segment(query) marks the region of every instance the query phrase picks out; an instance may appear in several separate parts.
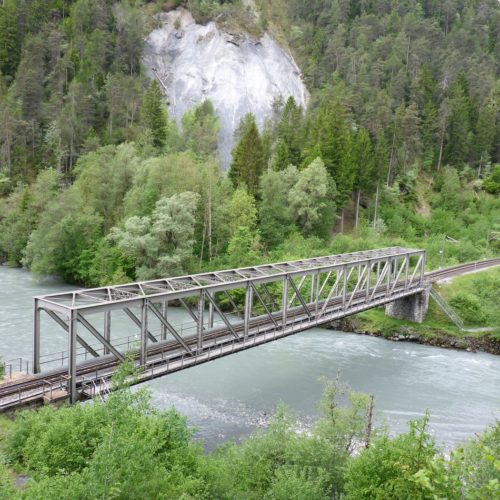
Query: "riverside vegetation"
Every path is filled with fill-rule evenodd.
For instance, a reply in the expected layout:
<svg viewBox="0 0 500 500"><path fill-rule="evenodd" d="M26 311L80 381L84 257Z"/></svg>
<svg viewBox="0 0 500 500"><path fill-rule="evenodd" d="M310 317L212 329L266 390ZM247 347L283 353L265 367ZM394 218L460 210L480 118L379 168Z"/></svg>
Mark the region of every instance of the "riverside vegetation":
<svg viewBox="0 0 500 500"><path fill-rule="evenodd" d="M26 267L38 275L54 274L73 284L96 285L395 245L426 248L429 268L499 255L500 127L499 115L500 9L497 0L378 0L370 2L329 0L254 2L255 11L246 7L249 2L200 0L146 2L138 0L4 0L0 6L0 262ZM23 413L15 422L5 422L0 478L1 496L35 498L158 498L340 498L491 498L498 493L499 424L446 458L437 448L426 430L426 420L412 423L408 433L392 439L382 431L373 432L366 450L369 398L347 392L348 406L333 404L339 386L328 386L322 406L324 415L310 433L297 434L291 414L280 407L270 427L238 445L228 444L206 456L179 413L154 410L145 392L118 391L103 403ZM312 98L306 111L286 96L276 100L273 115L259 131L252 114L241 120L229 173L220 172L217 160L218 119L210 102L201 103L183 116L181 127L169 118L160 86L146 79L141 65L142 39L154 25L153 13L182 4L190 9L199 21L214 19L235 29L245 28L256 36L267 29L296 56ZM482 295L487 286L498 289L498 274L485 273L450 302L462 312L485 324L499 319ZM26 489L13 489L12 470L30 475ZM431 310L431 319L443 331L444 320Z"/></svg>
<svg viewBox="0 0 500 500"><path fill-rule="evenodd" d="M367 395L353 392L338 381L325 383L325 392L320 404L322 415L308 432L298 432L296 418L286 407L279 406L268 427L243 440L240 444L227 443L206 455L183 417L174 410L160 411L152 407L147 389L132 392L127 388L122 367L120 387L104 401L96 400L92 403L56 409L52 407L20 413L15 421L1 420L0 451L0 495L4 498L50 499L55 498L184 498L309 499L346 498L484 499L493 498L500 493L500 446L500 424L496 424L447 456L436 445L427 429L428 415L409 424L409 432L391 438L384 429L372 429L373 400ZM24 480L24 485L14 487L15 478Z"/></svg>

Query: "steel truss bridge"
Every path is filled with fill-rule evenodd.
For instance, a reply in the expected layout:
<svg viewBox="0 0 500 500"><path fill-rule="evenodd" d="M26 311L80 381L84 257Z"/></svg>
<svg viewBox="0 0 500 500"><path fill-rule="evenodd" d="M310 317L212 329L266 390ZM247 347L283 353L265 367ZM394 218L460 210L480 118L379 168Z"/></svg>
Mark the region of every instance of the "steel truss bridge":
<svg viewBox="0 0 500 500"><path fill-rule="evenodd" d="M287 336L368 309L423 292L428 286L429 275L425 275L425 250L393 247L389 248L226 270L34 297L33 347L33 375L0 386L0 411L35 402L69 398L71 403L109 391L109 382L117 367L128 356L140 370L137 382L161 376ZM69 348L56 355L41 355L42 340L41 327L42 320L66 333ZM126 338L122 333L127 329L133 333Z"/></svg>

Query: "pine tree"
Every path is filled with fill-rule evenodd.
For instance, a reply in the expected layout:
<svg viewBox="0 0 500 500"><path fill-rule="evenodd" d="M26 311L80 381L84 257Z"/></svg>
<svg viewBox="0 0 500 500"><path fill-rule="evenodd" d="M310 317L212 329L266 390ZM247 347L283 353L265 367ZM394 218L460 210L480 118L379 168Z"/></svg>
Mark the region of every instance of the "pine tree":
<svg viewBox="0 0 500 500"><path fill-rule="evenodd" d="M447 127L448 139L444 152L445 163L455 166L461 167L466 160L470 146L470 134L471 130L470 117L470 107L469 98L466 94L463 86L459 80L452 85L450 93L449 103L450 107L450 114Z"/></svg>
<svg viewBox="0 0 500 500"><path fill-rule="evenodd" d="M376 187L373 182L374 172L374 162L372 146L368 132L362 127L357 133L354 139L353 153L354 165L356 174L354 181L354 188L356 192L356 209L355 226L357 229L359 218L359 210L361 193L373 192Z"/></svg>
<svg viewBox="0 0 500 500"><path fill-rule="evenodd" d="M287 100L283 109L280 121L278 122L277 129L277 133L278 139L286 144L288 151L288 163L282 168L286 168L290 163L297 165L300 160L302 145L302 135L303 121L302 108L296 104L295 100L291 95Z"/></svg>
<svg viewBox="0 0 500 500"><path fill-rule="evenodd" d="M243 117L238 130L239 139L233 151L233 160L228 174L234 185L246 185L249 193L255 195L257 192L259 184L259 179L264 170L265 157L263 144L253 114L249 113Z"/></svg>
<svg viewBox="0 0 500 500"><path fill-rule="evenodd" d="M0 7L0 72L13 78L20 58L21 48L21 41L17 21L17 6L15 0L6 0Z"/></svg>
<svg viewBox="0 0 500 500"><path fill-rule="evenodd" d="M337 190L337 202L340 207L344 205L351 194L353 186L355 171L352 152L353 142L352 134L346 123L346 110L340 99L336 98L332 101L320 106L315 123L312 128L309 149L304 163L309 164L318 154L323 161L328 172L335 182Z"/></svg>
<svg viewBox="0 0 500 500"><path fill-rule="evenodd" d="M167 112L164 105L162 93L156 80L154 80L145 94L142 109L143 121L146 127L151 131L153 139L153 145L158 148L161 148L165 146L167 140L168 124Z"/></svg>

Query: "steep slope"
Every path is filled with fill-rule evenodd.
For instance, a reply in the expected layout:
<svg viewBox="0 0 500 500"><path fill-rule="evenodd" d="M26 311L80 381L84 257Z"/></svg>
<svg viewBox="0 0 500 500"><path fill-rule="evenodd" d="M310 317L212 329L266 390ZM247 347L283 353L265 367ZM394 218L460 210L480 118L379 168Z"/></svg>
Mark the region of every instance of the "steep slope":
<svg viewBox="0 0 500 500"><path fill-rule="evenodd" d="M234 131L245 114L252 111L260 127L272 111L272 103L275 98L281 96L286 100L291 95L304 108L307 103L308 93L301 79L299 70L293 59L267 34L257 41L246 34L222 32L213 21L205 25L197 25L190 13L183 9L158 16L162 26L151 32L146 41L143 60L150 77L157 78L163 88L169 103L170 111L179 122L185 111L206 99L210 99L220 120L219 153L223 168L227 168L230 162Z"/></svg>

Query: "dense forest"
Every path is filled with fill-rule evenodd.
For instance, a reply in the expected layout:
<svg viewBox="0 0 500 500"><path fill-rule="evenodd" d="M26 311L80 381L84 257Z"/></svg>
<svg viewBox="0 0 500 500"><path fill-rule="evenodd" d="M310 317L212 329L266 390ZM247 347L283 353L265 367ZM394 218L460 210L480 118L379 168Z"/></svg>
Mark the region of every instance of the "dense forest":
<svg viewBox="0 0 500 500"><path fill-rule="evenodd" d="M499 71L500 53L500 9L497 0L344 1L336 0L256 2L254 9L239 1L154 2L95 0L4 0L0 10L0 260L13 265L24 265L40 275L55 274L70 282L93 285L188 272L211 267L233 266L396 244L428 248L430 267L488 256L498 251L500 171ZM201 23L211 19L249 30L256 37L266 29L294 54L312 96L307 111L286 96L275 100L273 113L260 131L251 113L240 122L229 172L220 172L217 156L218 119L208 100L189 111L178 125L169 116L159 84L146 78L140 61L144 36L155 26L154 13L179 5L187 6Z"/></svg>

